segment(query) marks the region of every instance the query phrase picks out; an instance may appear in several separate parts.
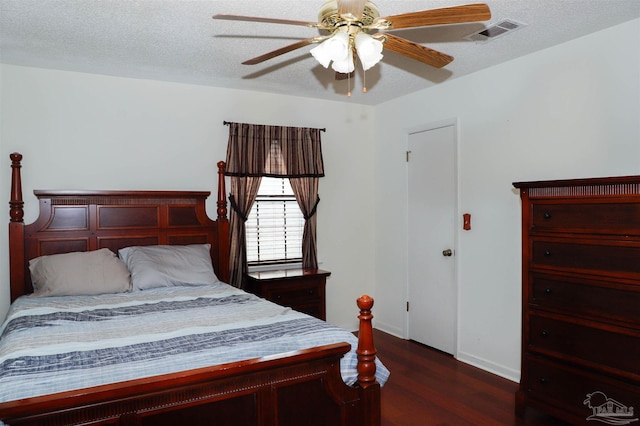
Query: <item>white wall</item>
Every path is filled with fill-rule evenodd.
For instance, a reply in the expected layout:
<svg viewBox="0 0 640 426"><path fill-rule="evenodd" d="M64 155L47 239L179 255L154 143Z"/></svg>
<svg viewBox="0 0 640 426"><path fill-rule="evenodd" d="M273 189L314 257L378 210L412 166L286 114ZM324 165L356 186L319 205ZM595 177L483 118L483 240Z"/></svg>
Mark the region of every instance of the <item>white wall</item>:
<svg viewBox="0 0 640 426"><path fill-rule="evenodd" d="M35 220L37 205L32 189L169 189L208 190L214 194L207 207L210 216L215 217L215 199L217 179L216 162L225 158L228 127L223 125L223 120L255 123L328 128L322 135L326 177L320 180L320 203L318 209L318 248L321 267L333 272L327 283L327 318L331 322L354 330L357 324L355 299L362 294L374 292L374 277L370 262L373 257L372 218L368 213L373 207L372 171L373 159L371 148L373 108L348 103L310 100L303 98L143 80L139 80L3 65L0 69L0 86L2 90L0 126L0 162L3 177L0 186L0 200L9 201L10 153L16 151L24 155L22 172L26 223ZM0 320L4 317L9 304L7 225L0 228Z"/></svg>
<svg viewBox="0 0 640 426"><path fill-rule="evenodd" d="M408 129L450 118L459 119L459 177L460 223L462 213L472 213L472 231L458 231L458 279L459 297L458 358L515 380L519 379L520 359L520 197L511 184L516 181L640 174L640 19L449 82L381 105L375 110L378 120L375 159L376 178L375 229L384 231L376 233L376 327L406 337L405 311L407 270L406 265L406 169L405 154ZM508 42L508 37L494 42Z"/></svg>

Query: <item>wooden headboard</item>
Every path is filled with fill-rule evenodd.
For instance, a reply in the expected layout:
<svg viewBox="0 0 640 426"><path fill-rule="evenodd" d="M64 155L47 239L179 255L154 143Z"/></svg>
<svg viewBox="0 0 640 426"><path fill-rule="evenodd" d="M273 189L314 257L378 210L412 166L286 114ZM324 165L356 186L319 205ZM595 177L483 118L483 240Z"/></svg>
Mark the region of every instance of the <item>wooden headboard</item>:
<svg viewBox="0 0 640 426"><path fill-rule="evenodd" d="M29 260L44 255L109 248L116 253L121 248L129 246L162 244L177 245L211 243L211 257L217 277L226 283L229 279L229 231L224 174L225 162L218 162L218 182L217 221L207 217L205 202L210 193L205 191L117 191L35 190L34 193L39 200L39 216L35 222L25 225L20 174L22 155L14 152L10 157L12 161L12 171L9 232L11 301L22 295L33 292L28 266Z"/></svg>

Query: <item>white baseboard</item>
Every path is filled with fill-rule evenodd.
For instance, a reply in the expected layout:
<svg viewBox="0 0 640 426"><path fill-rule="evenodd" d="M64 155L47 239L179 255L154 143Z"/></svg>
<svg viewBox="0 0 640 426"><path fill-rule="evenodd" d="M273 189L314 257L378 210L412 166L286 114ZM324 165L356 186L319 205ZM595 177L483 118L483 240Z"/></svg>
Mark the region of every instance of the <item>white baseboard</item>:
<svg viewBox="0 0 640 426"><path fill-rule="evenodd" d="M463 352L459 352L456 358L460 361L499 376L517 383L520 381L520 371L509 368L492 362Z"/></svg>
<svg viewBox="0 0 640 426"><path fill-rule="evenodd" d="M375 328L388 334L392 335L401 339L407 339L404 335L403 330L396 327L390 326L390 325L378 320L374 319L374 323L373 324L374 328Z"/></svg>

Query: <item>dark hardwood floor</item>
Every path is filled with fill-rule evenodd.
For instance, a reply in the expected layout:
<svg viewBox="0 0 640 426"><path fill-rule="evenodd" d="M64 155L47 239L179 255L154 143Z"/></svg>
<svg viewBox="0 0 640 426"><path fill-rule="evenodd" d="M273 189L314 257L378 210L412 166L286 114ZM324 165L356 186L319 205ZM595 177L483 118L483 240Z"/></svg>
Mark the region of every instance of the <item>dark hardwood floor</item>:
<svg viewBox="0 0 640 426"><path fill-rule="evenodd" d="M518 387L516 383L458 361L449 355L415 342L397 338L375 329L374 336L379 358L391 371L390 379L381 390L382 400L382 426L482 426L504 425L517 426L566 426L566 423L528 408L523 419L514 414L514 395Z"/></svg>

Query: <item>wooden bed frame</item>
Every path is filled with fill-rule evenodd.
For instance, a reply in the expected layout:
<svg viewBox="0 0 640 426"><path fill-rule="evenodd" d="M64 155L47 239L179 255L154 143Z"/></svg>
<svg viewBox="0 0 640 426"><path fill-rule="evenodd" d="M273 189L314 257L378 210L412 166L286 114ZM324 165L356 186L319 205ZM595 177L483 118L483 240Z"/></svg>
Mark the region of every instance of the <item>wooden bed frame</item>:
<svg viewBox="0 0 640 426"><path fill-rule="evenodd" d="M65 425L71 424L156 425L323 425L368 426L380 424L380 387L375 378L375 354L371 324L373 300L366 295L358 299L360 325L358 349L358 383L352 387L345 385L339 372L339 360L351 347L346 343L327 345L270 357L258 358L177 373L112 384L0 404L0 419L11 426L32 424ZM9 229L11 301L32 291L27 261L41 255L108 248L115 252L122 247L134 245L211 243L211 256L218 278L228 280L229 241L224 172L224 162L218 162L218 182L217 221L207 218L205 203L210 192L153 191L33 191L39 200L39 216L34 223L25 226L20 172L22 155L13 152Z"/></svg>

